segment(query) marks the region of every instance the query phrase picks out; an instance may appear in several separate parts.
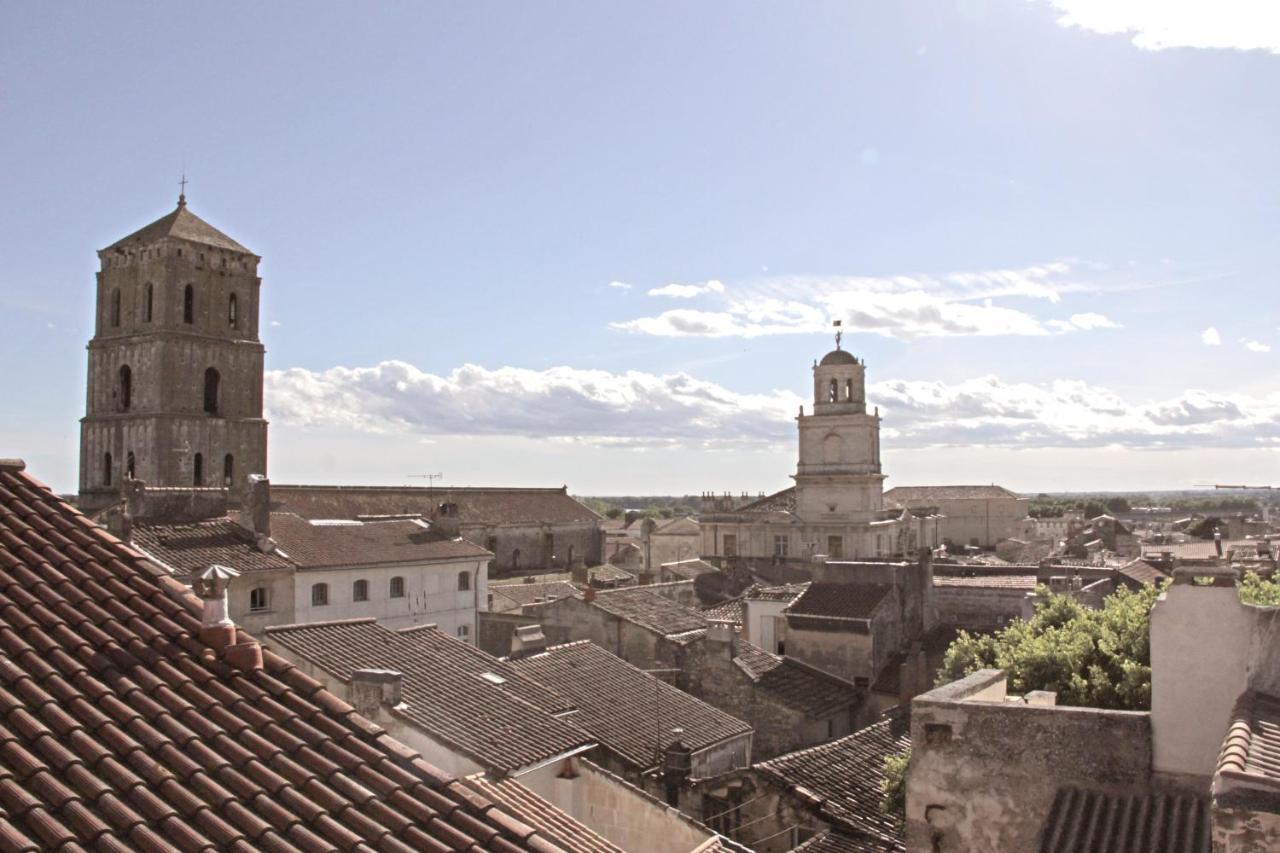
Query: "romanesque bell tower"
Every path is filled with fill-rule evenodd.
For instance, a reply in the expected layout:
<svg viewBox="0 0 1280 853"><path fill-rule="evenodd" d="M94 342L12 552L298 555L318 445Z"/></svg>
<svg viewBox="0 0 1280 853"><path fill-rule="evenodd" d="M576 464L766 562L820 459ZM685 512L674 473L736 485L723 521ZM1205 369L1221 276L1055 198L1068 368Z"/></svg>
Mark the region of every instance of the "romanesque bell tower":
<svg viewBox="0 0 1280 853"><path fill-rule="evenodd" d="M175 211L98 252L95 334L89 343L86 416L81 420L80 497L82 507L91 512L116 500L124 477L132 477L160 487L234 487L249 473L266 473L267 423L263 417L263 348L258 333L259 299L258 256L190 212L182 195Z"/></svg>
<svg viewBox="0 0 1280 853"><path fill-rule="evenodd" d="M837 338L837 347L814 365L814 401L812 414L801 413L798 419L800 452L796 475L796 513L807 521L870 521L883 506L883 476L880 463L879 414L867 414L865 394L865 365L850 353L841 349Z"/></svg>

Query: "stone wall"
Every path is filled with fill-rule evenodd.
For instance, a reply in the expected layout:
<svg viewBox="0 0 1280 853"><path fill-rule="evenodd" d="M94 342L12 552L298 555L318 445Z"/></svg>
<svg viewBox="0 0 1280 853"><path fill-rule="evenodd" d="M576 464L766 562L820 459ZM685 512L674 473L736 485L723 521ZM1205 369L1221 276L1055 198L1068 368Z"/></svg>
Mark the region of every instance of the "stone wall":
<svg viewBox="0 0 1280 853"><path fill-rule="evenodd" d="M1029 618L1034 612L1034 595L1026 589L986 587L964 587L944 586L935 589L939 623L972 631L991 632L1003 627L1015 618Z"/></svg>
<svg viewBox="0 0 1280 853"><path fill-rule="evenodd" d="M550 525L489 525L464 522L456 527L462 537L495 553L491 569L495 575L523 573L531 571L567 570L573 564L597 565L602 562L602 533L594 522ZM448 521L442 519L436 522L444 529L449 529Z"/></svg>
<svg viewBox="0 0 1280 853"><path fill-rule="evenodd" d="M477 645L486 652L497 657L505 657L512 652L512 641L516 628L528 625L539 625L539 618L516 611L498 613L487 611L482 611L477 614Z"/></svg>
<svg viewBox="0 0 1280 853"><path fill-rule="evenodd" d="M1060 786L1077 785L1116 794L1141 794L1150 781L1152 750L1152 717L1144 712L1110 711L1009 701L1005 694L1005 675L998 670L984 670L915 698L911 708L912 755L907 794L907 849L942 853L1035 850L1038 831ZM1031 695L1031 701L1051 701L1052 694Z"/></svg>

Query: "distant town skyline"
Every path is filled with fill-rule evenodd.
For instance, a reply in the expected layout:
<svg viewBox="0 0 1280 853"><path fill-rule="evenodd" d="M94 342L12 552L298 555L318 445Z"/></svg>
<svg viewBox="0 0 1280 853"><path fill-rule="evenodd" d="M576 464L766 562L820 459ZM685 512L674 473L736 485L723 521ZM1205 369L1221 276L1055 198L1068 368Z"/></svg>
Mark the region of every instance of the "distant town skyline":
<svg viewBox="0 0 1280 853"><path fill-rule="evenodd" d="M561 485L581 495L772 491L791 485L797 408L811 404L810 364L833 347L831 321L842 320L845 347L867 361L868 401L881 409L885 485L994 482L1019 491L1184 489L1211 482L1280 483L1280 304L1275 91L1280 87L1280 12L1208 5L964 0L955 3L813 4L800 10L763 4L350 7L342 4L96 10L0 3L0 154L8 164L0 219L3 419L0 456L23 456L57 491L75 491L97 250L171 210L185 172L190 209L261 256L270 476L280 483L425 483L408 475L439 471L448 485Z"/></svg>

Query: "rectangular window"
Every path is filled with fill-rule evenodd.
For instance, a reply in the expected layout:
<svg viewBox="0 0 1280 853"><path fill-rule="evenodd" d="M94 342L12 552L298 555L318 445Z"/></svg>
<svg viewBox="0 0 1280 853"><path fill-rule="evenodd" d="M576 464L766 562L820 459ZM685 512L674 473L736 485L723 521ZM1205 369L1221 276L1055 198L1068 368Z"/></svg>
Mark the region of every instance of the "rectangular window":
<svg viewBox="0 0 1280 853"><path fill-rule="evenodd" d="M469 639L470 633L470 625L460 625L457 629L457 637L460 639L465 641Z"/></svg>
<svg viewBox="0 0 1280 853"><path fill-rule="evenodd" d="M737 546L737 537L733 534L724 534L722 551L724 556L729 557L737 556L738 551Z"/></svg>
<svg viewBox="0 0 1280 853"><path fill-rule="evenodd" d="M789 537L786 535L774 535L774 557L785 558L788 556L789 544Z"/></svg>
<svg viewBox="0 0 1280 853"><path fill-rule="evenodd" d="M249 608L250 612L262 612L268 610L267 590L262 587L258 587L251 590L249 598Z"/></svg>
<svg viewBox="0 0 1280 853"><path fill-rule="evenodd" d="M843 558L843 540L842 536L837 535L827 536L827 554L829 559L834 560L839 560Z"/></svg>

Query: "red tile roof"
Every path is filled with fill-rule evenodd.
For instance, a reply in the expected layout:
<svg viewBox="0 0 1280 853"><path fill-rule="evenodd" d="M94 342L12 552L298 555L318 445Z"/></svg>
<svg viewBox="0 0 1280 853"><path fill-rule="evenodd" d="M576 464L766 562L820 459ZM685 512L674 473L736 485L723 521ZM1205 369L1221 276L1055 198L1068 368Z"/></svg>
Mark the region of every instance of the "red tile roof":
<svg viewBox="0 0 1280 853"><path fill-rule="evenodd" d="M1248 691L1237 700L1218 765L1218 772L1227 771L1254 776L1269 783L1268 787L1280 790L1276 783L1280 783L1280 697Z"/></svg>
<svg viewBox="0 0 1280 853"><path fill-rule="evenodd" d="M592 736L575 724L552 716L567 706L558 696L494 658L429 626L399 631L388 629L370 618L267 628L267 640L347 681L355 669L388 668L402 672L404 705L396 712L485 768L504 772L515 771L592 745ZM487 672L499 677L500 683L482 676Z"/></svg>
<svg viewBox="0 0 1280 853"><path fill-rule="evenodd" d="M490 780L480 773L466 778L466 783L487 799L503 805L519 813L536 826L540 834L565 848L586 853L626 853L622 849L577 821L515 779Z"/></svg>
<svg viewBox="0 0 1280 853"><path fill-rule="evenodd" d="M544 653L510 661L512 667L570 700L578 710L571 718L593 735L600 744L637 769L644 770L656 765L672 726L683 728L682 741L696 752L726 740L752 733L752 726L639 669L587 640L551 647Z"/></svg>
<svg viewBox="0 0 1280 853"><path fill-rule="evenodd" d="M456 504L456 521L461 524L553 524L598 522L602 517L571 496L562 488L405 487L272 485L272 498L288 509L308 518L353 518L364 516L415 513L430 517L442 503Z"/></svg>
<svg viewBox="0 0 1280 853"><path fill-rule="evenodd" d="M235 667L200 639L200 603L189 591L8 461L0 463L0 811L0 840L6 849L193 850L549 850L553 845L527 824L437 769L278 656L264 651L261 668ZM239 631L239 643L253 642Z"/></svg>

